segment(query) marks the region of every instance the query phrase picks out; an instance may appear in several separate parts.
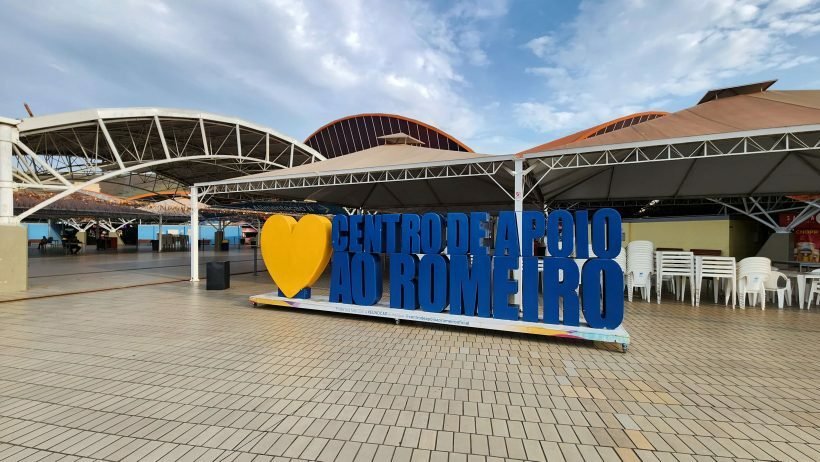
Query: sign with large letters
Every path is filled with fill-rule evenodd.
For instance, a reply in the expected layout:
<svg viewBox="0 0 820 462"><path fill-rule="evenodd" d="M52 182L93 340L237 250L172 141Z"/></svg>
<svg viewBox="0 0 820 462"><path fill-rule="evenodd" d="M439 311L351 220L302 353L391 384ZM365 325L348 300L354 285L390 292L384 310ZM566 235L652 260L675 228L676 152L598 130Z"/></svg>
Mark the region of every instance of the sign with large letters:
<svg viewBox="0 0 820 462"><path fill-rule="evenodd" d="M292 217L272 216L261 231L262 255L279 292L251 297L252 302L438 323L608 341L627 345L630 337L621 326L624 314L623 271L615 259L621 251L621 217L614 209L601 209L595 212L555 210L547 214L536 211L501 211L493 218L487 213L336 215L332 219L308 214L297 222ZM312 297L310 289L330 262L329 295ZM535 251L543 242L546 246L545 256Z"/></svg>

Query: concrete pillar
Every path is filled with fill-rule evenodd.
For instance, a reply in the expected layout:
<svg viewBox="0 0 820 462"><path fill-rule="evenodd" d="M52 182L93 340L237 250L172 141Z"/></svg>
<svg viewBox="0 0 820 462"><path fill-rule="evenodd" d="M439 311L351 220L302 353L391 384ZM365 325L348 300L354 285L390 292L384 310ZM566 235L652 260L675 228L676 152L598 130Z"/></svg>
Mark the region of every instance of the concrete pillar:
<svg viewBox="0 0 820 462"><path fill-rule="evenodd" d="M13 190L13 143L19 136L16 126L16 121L11 121L7 119L0 119L0 292L13 292L27 290L28 259L28 241L26 228L20 225L14 217Z"/></svg>
<svg viewBox="0 0 820 462"><path fill-rule="evenodd" d="M16 224L14 219L13 200L13 170L13 142L18 135L16 126L7 124L0 120L0 225L5 225Z"/></svg>
<svg viewBox="0 0 820 462"><path fill-rule="evenodd" d="M794 239L794 234L787 232L776 232L771 234L759 251L757 252L756 256L761 257L766 257L773 261L790 261L795 260L794 251L795 244Z"/></svg>

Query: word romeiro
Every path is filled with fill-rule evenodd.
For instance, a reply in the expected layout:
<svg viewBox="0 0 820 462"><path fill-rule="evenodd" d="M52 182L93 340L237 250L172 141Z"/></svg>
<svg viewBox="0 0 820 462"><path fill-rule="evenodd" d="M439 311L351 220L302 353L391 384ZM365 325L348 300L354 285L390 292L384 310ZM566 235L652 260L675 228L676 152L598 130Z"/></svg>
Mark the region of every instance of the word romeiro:
<svg viewBox="0 0 820 462"><path fill-rule="evenodd" d="M499 212L492 240L490 215L486 212L435 214L336 215L332 222L332 246L330 302L373 306L382 300L383 254L389 261L389 304L392 308L475 316L573 326L581 326L581 312L588 328L616 329L623 321L623 271L614 259L621 252L621 217L614 209L600 209L591 215L586 211L551 211L548 215L535 211L522 211L519 220L514 211ZM535 256L535 243L546 241L546 256ZM573 258L586 259L581 271ZM520 290L520 306L512 301ZM539 297L543 306L543 314L539 313Z"/></svg>

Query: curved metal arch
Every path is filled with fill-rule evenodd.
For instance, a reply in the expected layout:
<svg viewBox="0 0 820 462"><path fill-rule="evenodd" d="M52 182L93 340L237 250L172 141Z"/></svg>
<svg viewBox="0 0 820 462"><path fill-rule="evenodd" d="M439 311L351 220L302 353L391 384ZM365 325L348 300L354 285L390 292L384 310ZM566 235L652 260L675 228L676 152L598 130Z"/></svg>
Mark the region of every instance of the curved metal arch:
<svg viewBox="0 0 820 462"><path fill-rule="evenodd" d="M152 119L161 118L189 120L193 122L198 121L204 121L231 126L239 126L245 129L265 133L282 141L299 147L303 151L319 160L327 160L324 156L311 147L273 129L237 118L205 112L181 109L149 107L134 107L130 108L101 108L38 116L22 120L17 127L22 136L30 135L62 128L70 128L100 121L123 121L141 119Z"/></svg>
<svg viewBox="0 0 820 462"><path fill-rule="evenodd" d="M407 128L411 133L406 134L419 139L430 147L434 147L428 137L430 132L454 145L456 149L448 148L446 149L468 152L474 152L471 148L450 134L434 126L412 118L396 114L382 113L362 113L339 118L325 124L306 138L304 143L321 151L323 146L325 155L332 157L346 154L375 146L379 136L394 134L395 132L391 126L384 128L382 119L393 121L401 128L401 123L407 124ZM427 134L415 133L412 126L419 132L426 130ZM434 144L438 146L439 140Z"/></svg>
<svg viewBox="0 0 820 462"><path fill-rule="evenodd" d="M60 192L40 203L20 214L15 216L15 220L19 222L36 212L59 200L88 187L121 175L134 172L140 170L177 162L187 162L203 160L225 159L236 160L236 156L224 155L198 155L183 157L157 160L145 163L130 166L98 176L82 183L77 183L67 187ZM258 159L248 158L244 160L247 160L252 162L275 165L267 161Z"/></svg>
<svg viewBox="0 0 820 462"><path fill-rule="evenodd" d="M229 169L239 176L325 160L324 156L308 146L274 130L236 118L195 111L159 108L124 108L120 109L95 109L34 117L16 123L13 141L14 163L12 167L15 187L62 191L36 209L25 212L18 219L23 219L45 206L83 187L103 182L114 177L149 171L158 166L178 162L191 162L191 169L166 168L156 173L159 178L166 178L182 185L189 185L204 179L222 177L220 170Z"/></svg>

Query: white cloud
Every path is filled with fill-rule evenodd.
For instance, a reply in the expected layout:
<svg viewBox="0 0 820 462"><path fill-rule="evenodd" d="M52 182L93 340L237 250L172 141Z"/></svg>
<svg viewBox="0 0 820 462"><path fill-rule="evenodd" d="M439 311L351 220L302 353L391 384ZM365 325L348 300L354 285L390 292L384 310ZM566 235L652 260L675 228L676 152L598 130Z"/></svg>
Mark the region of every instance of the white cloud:
<svg viewBox="0 0 820 462"><path fill-rule="evenodd" d="M17 26L0 28L0 50L11 73L6 73L0 101L14 102L13 111L1 106L4 115L17 115L16 99L29 98L39 113L109 105L177 105L233 114L263 123L278 122L276 127L298 138L335 117L366 111L397 112L421 119L467 139L483 129L484 118L462 95L469 85L457 69L464 64L484 65L489 62L478 26L507 13L507 0L460 2L444 11L434 11L430 6L374 0L270 0L252 3L207 1L43 2L36 0L7 5L7 12ZM26 23L37 29L36 35L24 29Z"/></svg>
<svg viewBox="0 0 820 462"><path fill-rule="evenodd" d="M535 130L568 132L584 128L637 110L660 109L658 103L685 96L692 96L711 88L734 83L745 83L745 76L762 72L777 78L779 70L817 60L818 48L799 44L820 33L820 3L816 0L779 1L757 0L716 0L665 2L635 0L627 1L588 0L581 3L578 16L566 29L532 39L525 45L541 63L526 68L525 72L543 79L548 97L518 102L514 110L521 125Z"/></svg>
<svg viewBox="0 0 820 462"><path fill-rule="evenodd" d="M554 44L554 40L550 35L545 35L531 40L524 45L534 53L537 57L542 58L547 58L548 51L551 51Z"/></svg>

